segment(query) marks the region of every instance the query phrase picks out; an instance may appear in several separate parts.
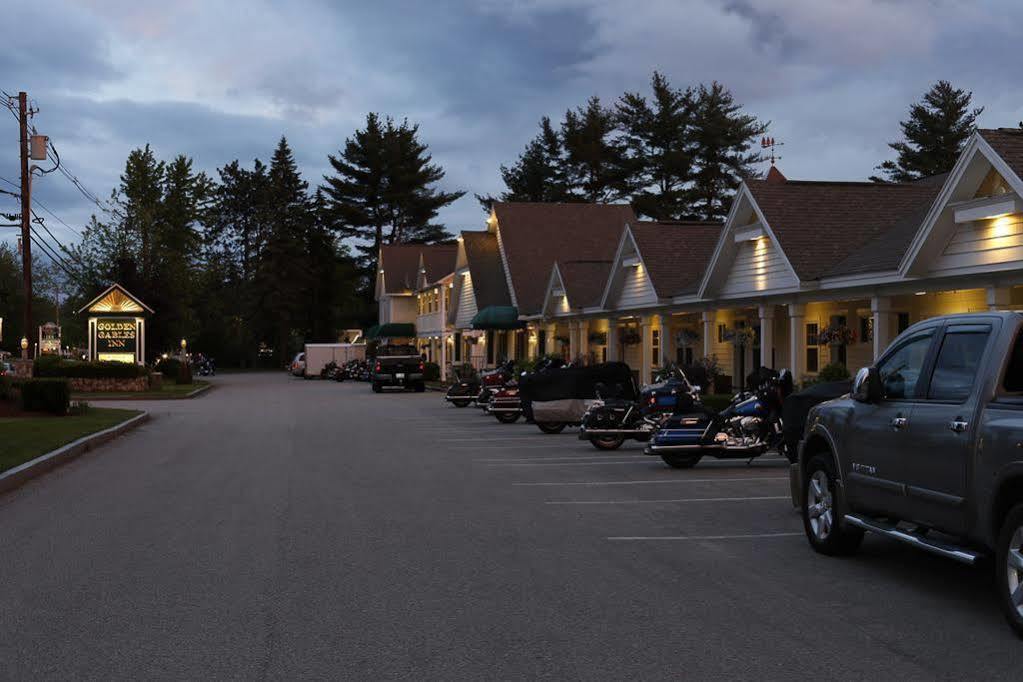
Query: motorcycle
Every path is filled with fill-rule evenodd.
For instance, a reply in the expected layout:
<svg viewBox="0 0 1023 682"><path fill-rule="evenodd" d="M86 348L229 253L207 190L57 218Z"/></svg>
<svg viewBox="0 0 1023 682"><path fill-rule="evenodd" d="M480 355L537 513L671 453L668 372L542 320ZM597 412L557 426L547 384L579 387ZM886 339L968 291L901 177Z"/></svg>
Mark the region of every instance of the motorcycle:
<svg viewBox="0 0 1023 682"><path fill-rule="evenodd" d="M468 371L462 372L455 370L456 379L445 395L445 400L449 402L456 407L461 408L467 407L470 403L474 402L479 395L481 388L480 378L475 371Z"/></svg>
<svg viewBox="0 0 1023 682"><path fill-rule="evenodd" d="M480 374L481 388L475 399L476 406L485 411L494 393L510 381L513 375L514 361L508 361L491 370L485 371Z"/></svg>
<svg viewBox="0 0 1023 682"><path fill-rule="evenodd" d="M655 377L655 381L638 392L638 400L631 397L637 395L634 379L628 389L618 384L612 389L601 383L597 387L597 400L591 404L583 418L579 434L579 440L588 440L597 450L617 450L628 438L646 443L673 413L688 412L699 402L699 390L692 386L680 368L672 365L666 368Z"/></svg>
<svg viewBox="0 0 1023 682"><path fill-rule="evenodd" d="M783 402L793 389L791 372L762 369L751 376L753 389L737 393L727 407L716 414L700 404L694 404L692 408L672 415L653 434L644 450L645 454L658 456L672 468L692 468L706 455L721 459L753 459L774 448L792 462L796 456L787 445L783 434L782 413Z"/></svg>

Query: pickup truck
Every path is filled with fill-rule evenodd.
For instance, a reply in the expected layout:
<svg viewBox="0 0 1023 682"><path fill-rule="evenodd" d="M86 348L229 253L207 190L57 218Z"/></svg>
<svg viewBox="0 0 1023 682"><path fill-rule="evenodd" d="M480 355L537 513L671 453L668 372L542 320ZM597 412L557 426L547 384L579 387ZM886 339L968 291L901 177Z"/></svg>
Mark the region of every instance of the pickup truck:
<svg viewBox="0 0 1023 682"><path fill-rule="evenodd" d="M795 500L802 514L805 533L813 550L828 556L855 553L865 532L872 532L969 565L986 558L993 562L999 603L1011 627L1023 638L1023 315L1012 311L940 316L915 324L899 335L873 366L859 370L849 395L814 406L809 412L797 463L793 465Z"/></svg>
<svg viewBox="0 0 1023 682"><path fill-rule="evenodd" d="M371 379L373 392L380 393L386 387L412 388L417 392L425 392L424 363L420 355L412 345L389 345L379 347L373 363Z"/></svg>

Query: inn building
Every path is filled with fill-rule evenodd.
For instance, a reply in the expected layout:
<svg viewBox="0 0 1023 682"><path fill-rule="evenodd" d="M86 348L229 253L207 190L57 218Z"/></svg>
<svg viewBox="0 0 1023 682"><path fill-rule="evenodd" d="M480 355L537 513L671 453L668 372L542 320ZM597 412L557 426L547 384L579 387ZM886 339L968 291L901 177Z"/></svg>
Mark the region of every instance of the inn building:
<svg viewBox="0 0 1023 682"><path fill-rule="evenodd" d="M852 372L875 359L898 333L917 321L942 314L1023 307L1023 129L985 129L974 133L950 173L910 183L835 182L790 180L773 166L765 178L745 180L738 188L725 223L640 221L627 205L495 203L484 230L462 232L455 245L383 247L377 289L381 321L408 323L429 358L445 367L466 363L485 368L500 361L555 353L585 361L624 360L644 382L666 361L689 363L713 357L727 382L738 385L755 367L790 368L798 380L813 379L827 364L842 363Z"/></svg>

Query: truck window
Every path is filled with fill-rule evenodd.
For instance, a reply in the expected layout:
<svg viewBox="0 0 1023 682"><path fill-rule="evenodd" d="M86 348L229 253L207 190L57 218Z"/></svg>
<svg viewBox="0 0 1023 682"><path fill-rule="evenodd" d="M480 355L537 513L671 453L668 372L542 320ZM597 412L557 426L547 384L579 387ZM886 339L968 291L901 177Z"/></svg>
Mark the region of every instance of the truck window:
<svg viewBox="0 0 1023 682"><path fill-rule="evenodd" d="M965 401L971 393L974 381L982 360L990 332L989 328L972 325L961 331L951 328L945 334L935 365L928 392L928 398L936 400Z"/></svg>
<svg viewBox="0 0 1023 682"><path fill-rule="evenodd" d="M932 338L932 332L929 331L906 341L878 365L878 370L881 380L885 399L906 399L915 397L915 391Z"/></svg>
<svg viewBox="0 0 1023 682"><path fill-rule="evenodd" d="M1017 334L1003 383L1003 387L1006 392L1013 393L1023 393L1023 330Z"/></svg>

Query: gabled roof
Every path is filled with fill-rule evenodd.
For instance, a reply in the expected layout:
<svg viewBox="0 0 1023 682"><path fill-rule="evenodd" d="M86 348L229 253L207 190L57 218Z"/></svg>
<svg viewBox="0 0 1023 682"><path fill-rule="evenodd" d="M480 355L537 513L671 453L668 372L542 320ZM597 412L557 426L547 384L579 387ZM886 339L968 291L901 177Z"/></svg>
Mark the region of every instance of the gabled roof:
<svg viewBox="0 0 1023 682"><path fill-rule="evenodd" d="M557 263L570 305L574 308L589 308L600 304L605 284L612 266L612 260L570 260Z"/></svg>
<svg viewBox="0 0 1023 682"><path fill-rule="evenodd" d="M1023 128L1000 128L996 129L981 129L977 131L990 146L1014 172L1018 178L1023 179Z"/></svg>
<svg viewBox="0 0 1023 682"><path fill-rule="evenodd" d="M631 234L659 299L686 293L696 293L713 253L722 228L722 223L702 221L643 221L630 225Z"/></svg>
<svg viewBox="0 0 1023 682"><path fill-rule="evenodd" d="M425 271L426 283L431 284L439 281L454 271L458 248L456 243L423 246L421 253L421 263Z"/></svg>
<svg viewBox="0 0 1023 682"><path fill-rule="evenodd" d="M489 306L502 306L511 305L511 299L508 293L502 261L495 234L483 231L463 231L461 235L476 301L477 309L481 310Z"/></svg>
<svg viewBox="0 0 1023 682"><path fill-rule="evenodd" d="M411 292L416 288L418 270L420 255L424 248L422 244L381 245L378 269L383 270L384 294L399 294Z"/></svg>
<svg viewBox="0 0 1023 682"><path fill-rule="evenodd" d="M514 299L522 315L536 315L542 307L550 272L555 261L581 260L611 260L622 229L626 223L635 222L635 215L629 205L568 203L510 203L496 202L493 207L502 246L509 270L509 280L514 288Z"/></svg>
<svg viewBox="0 0 1023 682"><path fill-rule="evenodd" d="M129 292L121 284L114 283L78 310L75 314L80 314L85 311L96 313L125 313L136 314L144 312L153 313L152 309L138 298Z"/></svg>
<svg viewBox="0 0 1023 682"><path fill-rule="evenodd" d="M904 183L773 181L750 179L745 184L798 278L804 282L815 280L830 272L852 252L916 216L927 211L940 189L935 183Z"/></svg>

